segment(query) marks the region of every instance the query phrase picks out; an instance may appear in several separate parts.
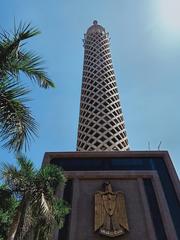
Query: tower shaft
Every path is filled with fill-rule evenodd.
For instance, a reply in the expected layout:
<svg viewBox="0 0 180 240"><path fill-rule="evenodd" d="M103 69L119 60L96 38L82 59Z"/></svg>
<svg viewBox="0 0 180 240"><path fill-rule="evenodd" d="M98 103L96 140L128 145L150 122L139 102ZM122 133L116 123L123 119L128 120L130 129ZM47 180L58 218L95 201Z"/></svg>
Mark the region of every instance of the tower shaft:
<svg viewBox="0 0 180 240"><path fill-rule="evenodd" d="M81 94L80 111L79 124L78 128L77 151L122 151L129 150L128 142L119 96L111 57L108 34L103 27L97 24L97 21L94 21L92 26L88 29L84 39L84 57L83 74Z"/></svg>

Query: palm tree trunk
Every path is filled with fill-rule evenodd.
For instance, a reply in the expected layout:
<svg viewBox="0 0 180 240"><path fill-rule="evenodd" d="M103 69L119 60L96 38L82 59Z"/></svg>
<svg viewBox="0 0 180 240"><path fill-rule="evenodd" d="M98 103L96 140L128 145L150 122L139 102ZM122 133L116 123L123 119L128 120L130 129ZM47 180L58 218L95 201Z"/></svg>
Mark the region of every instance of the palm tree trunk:
<svg viewBox="0 0 180 240"><path fill-rule="evenodd" d="M21 213L23 205L22 203L22 201L16 211L16 213L14 217L8 233L8 237L7 240L14 240L15 238L16 233L18 228L21 216Z"/></svg>
<svg viewBox="0 0 180 240"><path fill-rule="evenodd" d="M40 233L40 227L37 226L34 234L34 240L39 240L39 239L40 235L39 237Z"/></svg>
<svg viewBox="0 0 180 240"><path fill-rule="evenodd" d="M29 227L28 220L28 216L27 212L28 214L29 201L28 194L27 194L23 197L22 201L22 205L21 214L19 222L16 233L14 240L23 240L26 233L28 229L26 228Z"/></svg>
<svg viewBox="0 0 180 240"><path fill-rule="evenodd" d="M26 211L27 205L27 198L24 196L22 199L20 204L19 207L18 207L12 223L10 227L8 235L8 239L6 240L19 240L19 238L23 225Z"/></svg>

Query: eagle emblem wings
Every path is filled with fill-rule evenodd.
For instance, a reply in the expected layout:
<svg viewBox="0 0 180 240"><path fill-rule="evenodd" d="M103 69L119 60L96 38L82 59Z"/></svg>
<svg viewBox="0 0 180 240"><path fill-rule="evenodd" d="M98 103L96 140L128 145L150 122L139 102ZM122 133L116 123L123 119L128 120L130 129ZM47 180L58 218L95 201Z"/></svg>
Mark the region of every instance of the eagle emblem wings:
<svg viewBox="0 0 180 240"><path fill-rule="evenodd" d="M110 183L105 183L105 190L104 192L100 191L96 192L95 195L95 222L94 229L95 231L99 231L100 234L110 237L114 237L125 234L129 229L126 211L125 201L125 197L123 192L117 191L119 192L112 192L112 188Z"/></svg>

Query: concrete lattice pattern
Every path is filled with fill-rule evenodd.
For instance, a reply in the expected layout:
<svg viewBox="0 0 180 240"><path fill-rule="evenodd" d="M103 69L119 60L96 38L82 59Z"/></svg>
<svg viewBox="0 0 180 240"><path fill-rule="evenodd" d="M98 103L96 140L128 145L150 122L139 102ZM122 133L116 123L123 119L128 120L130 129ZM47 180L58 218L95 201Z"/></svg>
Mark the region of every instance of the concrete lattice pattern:
<svg viewBox="0 0 180 240"><path fill-rule="evenodd" d="M109 44L109 39L108 34L102 26L98 25L97 21L94 21L92 26L88 29L84 39L84 47L85 49L84 56L83 77L81 94L80 113L79 126L78 130L77 151L122 151L129 150L127 135L126 134L124 121L120 103L118 91L114 72L112 62Z"/></svg>

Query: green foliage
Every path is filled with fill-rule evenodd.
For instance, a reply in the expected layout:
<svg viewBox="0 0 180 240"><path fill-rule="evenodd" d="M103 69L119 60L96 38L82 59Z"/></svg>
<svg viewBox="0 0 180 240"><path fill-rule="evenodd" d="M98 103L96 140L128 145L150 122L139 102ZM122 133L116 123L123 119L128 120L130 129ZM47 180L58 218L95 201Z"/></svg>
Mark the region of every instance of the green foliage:
<svg viewBox="0 0 180 240"><path fill-rule="evenodd" d="M6 240L7 238L7 232L9 227L12 222L13 217L17 208L19 204L19 202L15 197L10 191L7 187L6 185L1 185L0 188L0 240Z"/></svg>
<svg viewBox="0 0 180 240"><path fill-rule="evenodd" d="M4 81L0 83L0 133L1 139L5 142L3 146L11 150L20 150L23 145L24 141L26 141L25 147L28 147L31 137L37 135L37 125L34 118L32 116L30 111L28 107L26 107L24 103L29 99L25 98L29 90L21 86L17 82L13 83L12 81Z"/></svg>
<svg viewBox="0 0 180 240"><path fill-rule="evenodd" d="M30 90L21 85L19 80L22 72L29 78L37 83L40 87L45 88L54 87L54 83L48 78L47 74L42 66L42 61L41 57L30 51L23 49L24 41L39 34L40 33L38 29L33 27L29 24L24 24L20 23L18 28L14 27L14 32L13 34L3 31L0 35L0 136L5 145L2 145L10 150L20 151L24 145L25 149L29 147L30 140L37 135L37 125L29 109L25 104L28 100L26 97Z"/></svg>
<svg viewBox="0 0 180 240"><path fill-rule="evenodd" d="M65 184L66 179L65 178L62 169L61 169L54 165L47 165L43 166L40 170L36 170L33 165L32 161L28 160L25 156L19 155L17 158L18 167L8 164L4 164L1 173L4 182L8 187L9 191L13 193L19 201L18 207L9 231L9 235L11 236L13 232L16 232L14 240L36 239L47 240L52 239L52 232L55 227L61 228L63 226L64 218L69 212L69 207L66 202L61 199L57 199L55 196L55 192L57 188L60 183Z"/></svg>
<svg viewBox="0 0 180 240"><path fill-rule="evenodd" d="M55 217L56 224L57 224L59 228L62 228L64 223L64 220L65 216L69 213L69 209L70 210L68 205L65 201L61 200L56 200L54 203L53 208L53 212L55 213L53 213Z"/></svg>

